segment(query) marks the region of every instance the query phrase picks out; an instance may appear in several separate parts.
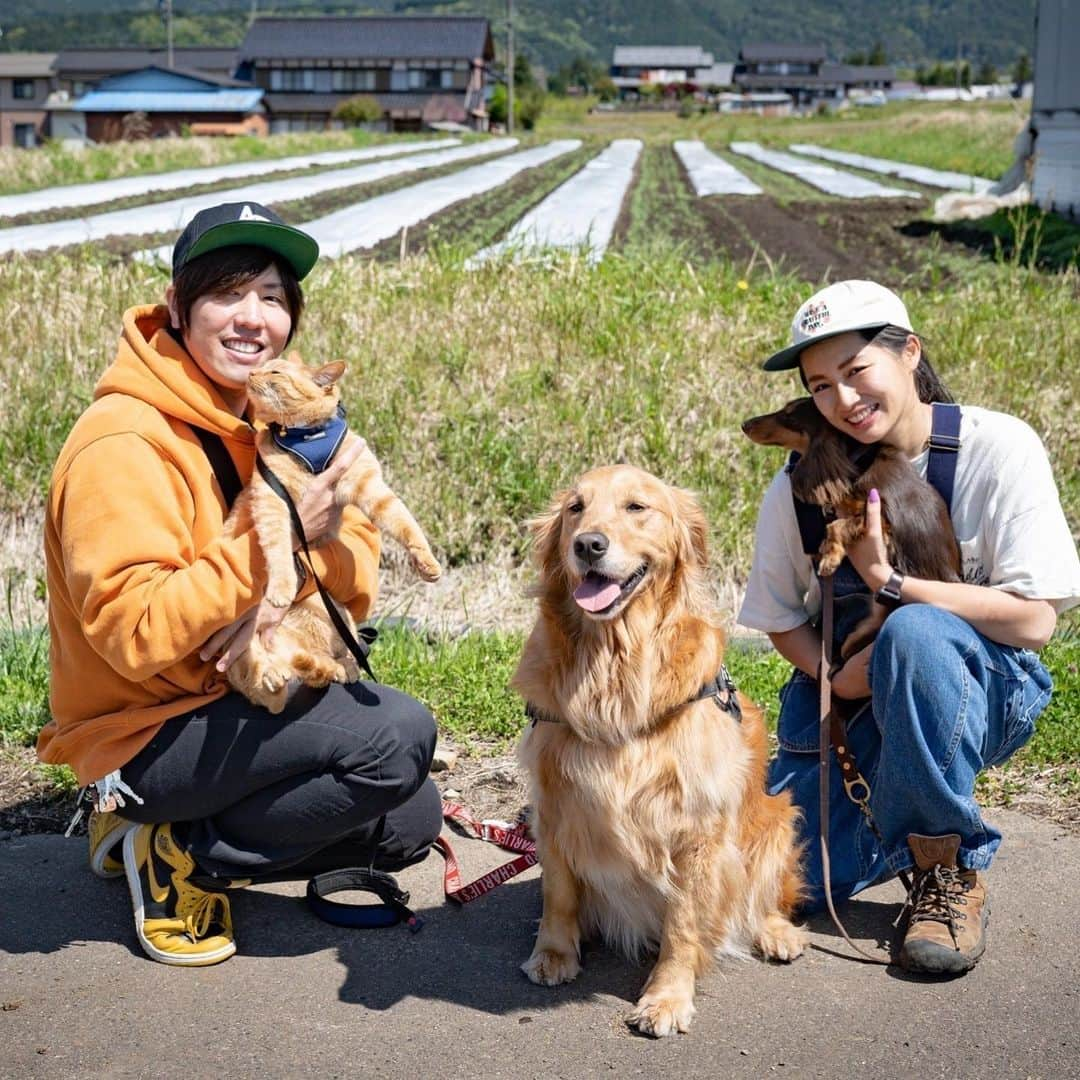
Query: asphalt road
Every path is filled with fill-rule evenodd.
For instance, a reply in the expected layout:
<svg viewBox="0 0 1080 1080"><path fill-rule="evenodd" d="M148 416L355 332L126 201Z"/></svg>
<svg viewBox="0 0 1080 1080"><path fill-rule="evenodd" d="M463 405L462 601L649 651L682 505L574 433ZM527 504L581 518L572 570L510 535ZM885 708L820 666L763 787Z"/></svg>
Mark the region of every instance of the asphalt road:
<svg viewBox="0 0 1080 1080"><path fill-rule="evenodd" d="M264 886L233 895L239 954L217 968L168 969L144 958L134 938L126 885L94 879L85 864L86 838L34 836L0 842L0 1074L5 1077L290 1077L299 1075L430 1078L665 1077L1014 1077L1073 1078L1080 1075L1080 837L1014 812L996 812L1006 840L991 873L992 913L988 953L972 974L951 981L929 982L843 958L828 919L813 921L813 949L791 966L724 961L700 986L696 1022L690 1034L656 1041L633 1035L623 1021L647 972L598 947L589 951L577 982L555 990L532 986L517 969L529 953L540 904L536 869L461 910L442 903L438 855L402 876L427 924L415 937L400 927L373 931L342 930L320 922L303 907L301 883ZM894 882L869 891L845 910L855 939L870 945L884 938L898 909L900 886ZM470 878L503 861L506 855L479 842L460 839L454 844Z"/></svg>

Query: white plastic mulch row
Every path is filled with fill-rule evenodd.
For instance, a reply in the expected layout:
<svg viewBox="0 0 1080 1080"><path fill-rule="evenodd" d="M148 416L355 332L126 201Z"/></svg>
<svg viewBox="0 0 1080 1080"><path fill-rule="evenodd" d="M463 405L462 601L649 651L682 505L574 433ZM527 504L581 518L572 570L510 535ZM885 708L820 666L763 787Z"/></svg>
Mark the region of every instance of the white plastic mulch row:
<svg viewBox="0 0 1080 1080"><path fill-rule="evenodd" d="M728 162L706 148L703 142L696 140L679 140L674 142L674 149L686 170L696 195L700 197L720 194L761 195L763 190Z"/></svg>
<svg viewBox="0 0 1080 1080"><path fill-rule="evenodd" d="M472 266L507 252L524 255L551 248L583 248L591 262L601 259L609 243L642 146L640 139L614 140L606 149L550 194L513 226L502 241L481 251L469 261Z"/></svg>
<svg viewBox="0 0 1080 1080"><path fill-rule="evenodd" d="M408 156L309 176L267 181L235 189L185 197L160 203L49 223L0 229L0 252L41 250L45 248L96 241L112 236L180 231L201 209L224 202L248 201L267 204L305 198L324 192L378 180L394 175L451 164L455 162L506 151L518 143L513 137L478 142L446 150Z"/></svg>
<svg viewBox="0 0 1080 1080"><path fill-rule="evenodd" d="M0 217L72 207L93 205L157 191L175 190L237 178L263 175L309 167L326 166L382 158L424 150L436 150L458 145L460 139L440 139L382 145L358 150L330 151L270 160L236 162L224 165L183 169L171 172L52 187L14 195L0 196Z"/></svg>
<svg viewBox="0 0 1080 1080"><path fill-rule="evenodd" d="M425 220L458 202L481 194L500 186L522 171L545 163L580 147L580 139L559 140L471 167L447 176L426 181L348 207L304 224L303 229L318 241L322 254L332 258L355 250L369 248Z"/></svg>
<svg viewBox="0 0 1080 1080"><path fill-rule="evenodd" d="M790 149L798 153L821 158L874 172L920 183L929 186L968 192L983 193L995 182L986 178L957 172L937 170L926 167L822 147L812 144L791 144Z"/></svg>
<svg viewBox="0 0 1080 1080"><path fill-rule="evenodd" d="M783 152L767 149L754 142L732 142L729 147L733 152L759 162L777 170L791 175L827 193L847 198L892 197L916 198L921 197L914 191L886 187L874 181L806 160Z"/></svg>

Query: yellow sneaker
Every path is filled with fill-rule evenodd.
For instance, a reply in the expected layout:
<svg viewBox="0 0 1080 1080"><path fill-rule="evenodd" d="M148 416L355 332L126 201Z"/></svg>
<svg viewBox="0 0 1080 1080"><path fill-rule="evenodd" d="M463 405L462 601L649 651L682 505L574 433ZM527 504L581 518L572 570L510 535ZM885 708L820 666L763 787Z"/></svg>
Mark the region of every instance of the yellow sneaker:
<svg viewBox="0 0 1080 1080"><path fill-rule="evenodd" d="M152 958L167 965L202 966L219 963L236 952L229 900L222 892L206 889L190 880L197 868L191 856L176 845L170 824L141 825L125 834L123 847L124 865L133 904L137 936L144 951Z"/></svg>
<svg viewBox="0 0 1080 1080"><path fill-rule="evenodd" d="M96 876L107 879L122 876L124 872L121 846L126 833L137 827L135 823L127 820L112 812L100 812L91 809L88 820L89 858L91 870Z"/></svg>

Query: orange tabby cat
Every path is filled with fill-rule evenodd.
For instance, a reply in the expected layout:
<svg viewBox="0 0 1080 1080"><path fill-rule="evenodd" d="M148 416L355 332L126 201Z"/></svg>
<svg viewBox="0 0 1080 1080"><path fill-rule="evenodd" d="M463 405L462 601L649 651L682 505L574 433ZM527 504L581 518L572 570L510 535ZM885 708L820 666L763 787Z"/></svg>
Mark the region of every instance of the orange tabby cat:
<svg viewBox="0 0 1080 1080"><path fill-rule="evenodd" d="M357 664L340 639L317 595L293 604L299 584L293 556L293 530L287 506L256 469L226 522L226 534L241 531L241 523L252 519L267 563L266 600L275 607L290 607L268 650L256 636L246 651L228 670L229 683L253 702L278 713L285 706L293 679L314 687L359 679ZM346 367L339 361L308 369L296 353L267 362L249 376L248 394L252 417L261 423L255 441L260 456L297 504L313 470L274 436L287 440L289 429L314 430L314 439L322 439L324 426L337 420L340 395L337 383ZM419 525L397 495L386 485L378 459L366 448L337 483L334 494L336 506L356 505L376 526L405 547L414 568L424 580L435 581L442 572ZM325 535L307 538L311 547L336 535L341 512ZM343 430L338 451L360 437ZM336 605L350 629L356 628L343 605Z"/></svg>

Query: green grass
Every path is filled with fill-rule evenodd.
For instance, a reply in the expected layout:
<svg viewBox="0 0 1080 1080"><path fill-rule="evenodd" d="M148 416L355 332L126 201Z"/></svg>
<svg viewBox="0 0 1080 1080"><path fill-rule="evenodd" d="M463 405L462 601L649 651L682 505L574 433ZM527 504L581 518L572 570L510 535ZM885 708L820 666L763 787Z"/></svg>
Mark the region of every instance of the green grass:
<svg viewBox="0 0 1080 1080"><path fill-rule="evenodd" d="M724 146L735 140L757 141L770 146L785 147L794 142L809 142L942 169L954 170L997 178L1013 163L1012 142L1026 122L1030 102L893 103L881 108L851 108L837 113L808 117L762 117L713 113L681 119L669 113L606 112L586 115L584 102L550 110L542 117L537 129L546 136L588 133L607 138L639 137L649 142L665 142L675 138L701 138L711 146Z"/></svg>
<svg viewBox="0 0 1080 1080"><path fill-rule="evenodd" d="M320 151L352 149L385 142L410 141L427 137L418 135L392 136L351 129L346 131L282 134L265 137L243 136L228 138L200 137L149 140L102 144L90 147L70 147L58 142L48 142L41 148L29 150L0 148L0 194L11 194L42 188L163 172L249 160L268 160Z"/></svg>
<svg viewBox="0 0 1080 1080"><path fill-rule="evenodd" d="M465 750L482 753L508 750L525 726L522 703L508 685L524 643L523 633L470 633L454 637L418 634L400 625L383 627L370 657L380 681L402 688L425 703L436 715L440 733ZM1055 681L1055 694L1038 722L1035 737L1006 767L997 771L997 779L1024 776L1036 769L1080 762L1080 640L1072 635L1053 640L1042 656ZM0 747L31 744L48 716L47 633L38 628L16 633L9 630L0 635ZM737 639L728 648L727 663L739 690L763 707L770 730L775 729L779 692L791 672L790 666L774 651ZM1059 777L1059 789L1068 798L1080 797L1080 769ZM54 770L52 781L63 788L72 782L67 770Z"/></svg>
<svg viewBox="0 0 1080 1080"><path fill-rule="evenodd" d="M450 638L417 634L400 627L382 629L370 657L379 680L400 687L426 704L436 716L440 733L462 748L505 749L520 733L526 723L521 700L507 687L521 652L523 636L512 633L472 633Z"/></svg>
<svg viewBox="0 0 1080 1080"><path fill-rule="evenodd" d="M771 274L761 262L747 285L744 268L719 260L693 265L678 247L646 252L627 250L593 266L572 256L556 259L550 270L496 264L463 273L460 251L442 249L399 265L350 256L318 266L306 283L309 305L296 345L304 357L341 357L350 365L343 386L353 425L365 435L448 564L478 563L523 553L522 523L561 485L596 462L628 460L699 492L713 526L714 569L723 580L746 580L757 506L781 456L753 445L738 432L741 419L780 404L798 388L792 378L761 373L759 360L784 341L790 316L808 289L791 275ZM0 274L0 380L7 408L0 432L0 514L17 515L43 498L59 448L114 352L120 312L131 302L160 299L166 282L160 271L89 248L69 255L10 258ZM1003 409L1026 419L1046 441L1069 522L1080 523L1080 474L1068 418L1080 397L1080 336L1076 273L1050 276L1020 266L972 260L966 273L933 290L908 290L906 299L935 363L961 401Z"/></svg>

